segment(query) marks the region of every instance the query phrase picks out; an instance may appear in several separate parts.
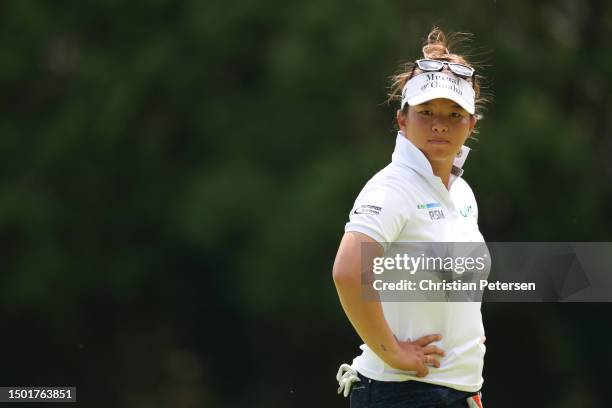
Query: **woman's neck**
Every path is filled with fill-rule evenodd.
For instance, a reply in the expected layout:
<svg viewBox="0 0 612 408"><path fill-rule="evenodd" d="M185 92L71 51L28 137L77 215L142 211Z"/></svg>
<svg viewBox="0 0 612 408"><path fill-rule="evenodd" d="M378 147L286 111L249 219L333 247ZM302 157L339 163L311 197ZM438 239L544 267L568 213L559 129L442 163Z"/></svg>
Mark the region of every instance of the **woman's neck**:
<svg viewBox="0 0 612 408"><path fill-rule="evenodd" d="M442 181L445 187L449 189L450 174L452 169L453 163L452 161L448 162L444 161L430 161L430 162L434 175L439 176Z"/></svg>

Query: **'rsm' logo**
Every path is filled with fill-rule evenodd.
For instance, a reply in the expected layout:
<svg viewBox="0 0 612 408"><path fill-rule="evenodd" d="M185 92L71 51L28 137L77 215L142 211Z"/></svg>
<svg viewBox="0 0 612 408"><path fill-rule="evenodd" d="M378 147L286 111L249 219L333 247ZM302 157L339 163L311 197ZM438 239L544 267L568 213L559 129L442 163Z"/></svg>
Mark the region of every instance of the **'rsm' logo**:
<svg viewBox="0 0 612 408"><path fill-rule="evenodd" d="M443 219L446 217L441 209L437 209L435 210L429 210L428 212L431 220L436 220Z"/></svg>

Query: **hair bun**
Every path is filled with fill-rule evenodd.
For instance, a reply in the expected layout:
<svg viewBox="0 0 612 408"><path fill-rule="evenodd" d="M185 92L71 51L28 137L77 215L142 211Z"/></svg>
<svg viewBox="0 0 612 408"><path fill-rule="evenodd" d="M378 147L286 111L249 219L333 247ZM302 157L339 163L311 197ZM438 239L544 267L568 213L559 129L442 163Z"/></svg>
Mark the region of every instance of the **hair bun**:
<svg viewBox="0 0 612 408"><path fill-rule="evenodd" d="M448 48L448 41L447 37L443 31L435 26L429 34L425 43L422 49L423 55L425 58L434 59L438 59L447 57L451 54Z"/></svg>
<svg viewBox="0 0 612 408"><path fill-rule="evenodd" d="M437 43L439 44L428 44L423 47L422 51L425 58L431 59L435 59L446 58L450 53L447 47L443 44Z"/></svg>

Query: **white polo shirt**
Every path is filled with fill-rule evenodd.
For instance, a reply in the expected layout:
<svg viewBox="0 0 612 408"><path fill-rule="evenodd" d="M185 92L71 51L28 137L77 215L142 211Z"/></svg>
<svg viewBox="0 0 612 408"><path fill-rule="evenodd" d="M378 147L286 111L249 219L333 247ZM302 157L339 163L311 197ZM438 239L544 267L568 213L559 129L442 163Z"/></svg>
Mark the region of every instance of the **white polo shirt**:
<svg viewBox="0 0 612 408"><path fill-rule="evenodd" d="M365 234L383 245L386 251L389 242L485 242L477 225L478 210L472 190L462 178L451 174L448 190L439 177L434 175L431 165L423 153L399 131L391 163L369 180L358 196L350 214L350 221L346 224L345 231L357 231ZM389 366L364 344L360 347L364 352L353 360L352 367L365 376L380 381L399 381L414 380L441 385L464 391L473 392L480 390L483 382L482 374L485 350L484 342L484 330L479 302L381 302L385 317L394 335L401 341L411 341L428 334L442 334L442 340L434 344L445 350L446 356L440 359L441 367L428 366L429 374L423 378L416 377L413 372L400 371ZM460 169L469 149L464 148L454 164Z"/></svg>

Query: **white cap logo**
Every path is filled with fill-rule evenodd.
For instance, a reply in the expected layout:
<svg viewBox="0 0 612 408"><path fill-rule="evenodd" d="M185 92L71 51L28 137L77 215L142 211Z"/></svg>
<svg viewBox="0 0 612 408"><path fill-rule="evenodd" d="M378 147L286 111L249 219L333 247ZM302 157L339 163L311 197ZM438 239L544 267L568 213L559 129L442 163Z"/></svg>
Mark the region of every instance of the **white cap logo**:
<svg viewBox="0 0 612 408"><path fill-rule="evenodd" d="M469 113L474 115L475 109L475 93L471 84L466 80L456 76L438 72L427 72L415 76L406 83L402 91L402 95L401 110L407 102L411 106L420 104L430 100L440 98L449 99L455 102Z"/></svg>

